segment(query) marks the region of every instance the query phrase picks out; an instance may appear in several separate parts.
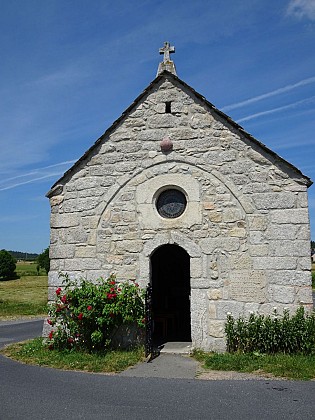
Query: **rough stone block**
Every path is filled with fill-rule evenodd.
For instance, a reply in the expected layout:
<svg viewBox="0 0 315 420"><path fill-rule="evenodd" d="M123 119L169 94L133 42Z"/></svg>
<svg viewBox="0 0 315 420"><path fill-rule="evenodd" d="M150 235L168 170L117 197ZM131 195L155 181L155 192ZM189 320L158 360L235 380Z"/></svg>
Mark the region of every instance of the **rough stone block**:
<svg viewBox="0 0 315 420"><path fill-rule="evenodd" d="M243 253L238 252L233 254L230 259L230 265L232 270L250 270L252 266L252 260L250 256L246 253L242 252Z"/></svg>
<svg viewBox="0 0 315 420"><path fill-rule="evenodd" d="M258 231L264 231L267 227L268 221L266 216L262 215L251 215L248 217L249 221L249 227L251 230Z"/></svg>
<svg viewBox="0 0 315 420"><path fill-rule="evenodd" d="M270 220L272 223L281 224L307 224L309 223L309 219L308 210L305 208L301 209L281 210L272 210L270 213Z"/></svg>
<svg viewBox="0 0 315 420"><path fill-rule="evenodd" d="M53 228L70 227L74 227L79 225L79 216L76 214L58 214L56 213L51 215L51 227Z"/></svg>
<svg viewBox="0 0 315 420"><path fill-rule="evenodd" d="M208 332L209 336L221 338L224 337L224 329L225 321L217 320L210 320L208 324Z"/></svg>
<svg viewBox="0 0 315 420"><path fill-rule="evenodd" d="M161 128L169 128L174 127L175 123L176 117L171 114L157 114L148 118L148 126L150 129Z"/></svg>
<svg viewBox="0 0 315 420"><path fill-rule="evenodd" d="M233 237L244 238L247 236L247 233L245 229L243 228L235 227L229 230L229 236Z"/></svg>
<svg viewBox="0 0 315 420"><path fill-rule="evenodd" d="M239 239L237 238L224 238L220 237L222 238L206 238L201 240L200 242L200 246L202 251L207 254L211 254L214 250L219 249L221 249L227 251L235 251L239 249L240 243Z"/></svg>
<svg viewBox="0 0 315 420"><path fill-rule="evenodd" d="M310 241L292 240L293 241L285 240L276 240L271 242L269 246L270 252L270 256L295 256L302 257L310 253Z"/></svg>
<svg viewBox="0 0 315 420"><path fill-rule="evenodd" d="M75 245L63 245L51 244L50 248L49 253L51 259L70 259L74 257L75 253Z"/></svg>
<svg viewBox="0 0 315 420"><path fill-rule="evenodd" d="M88 235L87 234L87 233L83 228L79 227L78 228L74 228L64 229L65 233L66 241L66 243L71 244L83 243L83 244L87 242Z"/></svg>
<svg viewBox="0 0 315 420"><path fill-rule="evenodd" d="M229 313L234 317L236 318L243 314L244 307L244 303L242 302L230 301L218 301L217 304L217 315L218 319L222 320L226 320L227 316L228 312Z"/></svg>
<svg viewBox="0 0 315 420"><path fill-rule="evenodd" d="M308 257L302 257L298 258L298 268L301 270L309 270L310 272L312 265L310 256L306 256Z"/></svg>
<svg viewBox="0 0 315 420"><path fill-rule="evenodd" d="M198 278L202 277L203 272L202 265L202 259L200 258L191 258L190 261L190 267L191 277L194 278Z"/></svg>
<svg viewBox="0 0 315 420"><path fill-rule="evenodd" d="M209 300L217 300L222 299L223 295L223 293L222 289L209 289L207 293Z"/></svg>
<svg viewBox="0 0 315 420"><path fill-rule="evenodd" d="M295 303L299 305L309 304L313 304L313 300L312 291L310 287L298 287L296 291L296 301Z"/></svg>
<svg viewBox="0 0 315 420"><path fill-rule="evenodd" d="M270 224L267 229L265 233L265 237L268 239L277 240L282 239L293 240L297 238L298 229L299 229L298 225L284 224L278 225Z"/></svg>
<svg viewBox="0 0 315 420"><path fill-rule="evenodd" d="M256 193L252 194L252 198L258 209L263 209L267 210L272 209L292 209L296 202L296 197L294 194L287 192L282 192L280 193Z"/></svg>
<svg viewBox="0 0 315 420"><path fill-rule="evenodd" d="M235 208L228 208L223 210L223 221L229 223L238 221L242 219L243 219L243 215L240 209Z"/></svg>
<svg viewBox="0 0 315 420"><path fill-rule="evenodd" d="M297 258L295 257L252 257L253 263L253 268L259 270L293 270L297 268Z"/></svg>
<svg viewBox="0 0 315 420"><path fill-rule="evenodd" d="M311 275L310 271L286 270L266 270L268 282L271 284L285 285L296 286L311 286Z"/></svg>
<svg viewBox="0 0 315 420"><path fill-rule="evenodd" d="M295 298L295 288L293 287L287 286L271 285L269 288L269 292L271 295L274 302L286 304L290 304L294 302Z"/></svg>
<svg viewBox="0 0 315 420"><path fill-rule="evenodd" d="M180 140L188 140L193 139L198 137L198 133L197 130L191 129L187 127L180 127L178 128L172 128L170 131L170 138L175 141Z"/></svg>
<svg viewBox="0 0 315 420"><path fill-rule="evenodd" d="M95 247L87 246L77 246L75 252L75 258L94 258L96 255L96 249Z"/></svg>
<svg viewBox="0 0 315 420"><path fill-rule="evenodd" d="M122 240L124 241L119 241L116 246L116 250L118 254L119 253L123 254L127 252L130 253L137 253L142 251L143 247L143 242L140 240L136 240L132 241Z"/></svg>
<svg viewBox="0 0 315 420"><path fill-rule="evenodd" d="M65 270L67 271L82 270L80 271L91 270L97 270L101 268L101 261L95 258L73 258L73 259L65 261Z"/></svg>
<svg viewBox="0 0 315 420"><path fill-rule="evenodd" d="M209 303L208 310L209 318L212 319L216 319L217 315L216 310L216 304L212 303Z"/></svg>
<svg viewBox="0 0 315 420"><path fill-rule="evenodd" d="M250 245L249 248L249 252L251 256L268 256L269 248L269 246L268 245L258 244L256 245Z"/></svg>

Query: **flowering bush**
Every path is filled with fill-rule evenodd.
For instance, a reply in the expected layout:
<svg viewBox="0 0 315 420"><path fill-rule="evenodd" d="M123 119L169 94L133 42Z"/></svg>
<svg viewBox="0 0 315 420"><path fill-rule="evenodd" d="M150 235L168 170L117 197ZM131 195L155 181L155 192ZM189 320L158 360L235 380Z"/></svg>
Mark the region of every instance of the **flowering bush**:
<svg viewBox="0 0 315 420"><path fill-rule="evenodd" d="M131 282L118 283L112 274L107 280L100 278L95 284L81 278L80 284L71 280L65 274L62 288L56 289L56 302L50 307L48 323L53 327L48 338L49 347L57 349L74 349L92 351L105 350L110 344L115 331L122 325L135 324L139 327L144 327L144 292L139 287L137 283Z"/></svg>

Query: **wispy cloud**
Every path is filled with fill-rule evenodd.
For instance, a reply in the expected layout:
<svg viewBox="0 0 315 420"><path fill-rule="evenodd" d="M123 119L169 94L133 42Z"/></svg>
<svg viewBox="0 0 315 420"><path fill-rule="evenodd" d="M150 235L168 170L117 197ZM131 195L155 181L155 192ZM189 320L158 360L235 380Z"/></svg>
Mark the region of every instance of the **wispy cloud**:
<svg viewBox="0 0 315 420"><path fill-rule="evenodd" d="M238 123L245 121L251 120L259 117L290 109L292 109L300 105L312 102L315 100L315 95L311 97L300 101L295 102L291 104L279 107L264 111L253 114L247 116L237 120Z"/></svg>
<svg viewBox="0 0 315 420"><path fill-rule="evenodd" d="M259 101L268 98L281 94L285 93L297 88L313 83L315 83L315 76L308 78L302 80L298 82L266 93L240 102L226 106L220 109L223 111L227 111L245 106Z"/></svg>
<svg viewBox="0 0 315 420"><path fill-rule="evenodd" d="M306 18L310 20L315 21L315 1L313 0L291 0L289 3L286 11L287 15L296 17L299 19Z"/></svg>
<svg viewBox="0 0 315 420"><path fill-rule="evenodd" d="M75 160L68 160L70 161L66 161L55 164L40 168L35 169L30 172L18 175L13 177L7 178L3 180L0 181L0 186L1 184L1 183L6 182L20 178L26 178L24 177L35 175L41 173L41 172L51 168L67 165L70 165L77 161Z"/></svg>
<svg viewBox="0 0 315 420"><path fill-rule="evenodd" d="M12 189L23 185L37 182L58 176L62 175L66 171L64 170L77 160L70 160L40 168L35 169L29 172L12 177L5 179L0 180L0 191ZM60 167L60 169L55 171L51 171L52 168L57 168Z"/></svg>

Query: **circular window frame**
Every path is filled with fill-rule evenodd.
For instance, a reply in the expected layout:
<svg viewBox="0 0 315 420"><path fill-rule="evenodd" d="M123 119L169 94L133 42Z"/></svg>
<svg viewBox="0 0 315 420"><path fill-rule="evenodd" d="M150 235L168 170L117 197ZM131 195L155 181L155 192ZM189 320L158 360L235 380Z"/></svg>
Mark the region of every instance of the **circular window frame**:
<svg viewBox="0 0 315 420"><path fill-rule="evenodd" d="M172 185L168 185L158 190L154 196L154 206L157 213L163 220L168 220L170 221L175 220L179 218L184 214L187 209L188 200L187 199L187 195L185 191L181 188L177 186ZM161 200L161 196L167 192L171 193L172 192L176 192L180 193L183 199L183 203L184 205L180 212L177 212L173 215L164 211L159 210L159 200Z"/></svg>

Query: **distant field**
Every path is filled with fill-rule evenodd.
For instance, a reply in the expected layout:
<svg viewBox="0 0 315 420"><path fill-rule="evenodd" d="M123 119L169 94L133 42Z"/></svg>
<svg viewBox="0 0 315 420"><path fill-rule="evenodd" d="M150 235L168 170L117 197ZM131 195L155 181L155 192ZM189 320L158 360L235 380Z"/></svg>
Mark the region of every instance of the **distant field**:
<svg viewBox="0 0 315 420"><path fill-rule="evenodd" d="M46 275L23 275L26 271L28 273L35 269L35 273L37 274L36 265L24 263L16 265L18 268L17 273L21 276L19 279L4 281L0 281L0 320L28 316L43 315L47 313L46 307L47 303L47 288L48 284Z"/></svg>
<svg viewBox="0 0 315 420"><path fill-rule="evenodd" d="M37 274L37 263L35 262L30 262L25 261L21 262L17 262L16 268L16 272L18 276L36 276ZM46 273L44 269L40 269L39 272L40 275L46 275Z"/></svg>

